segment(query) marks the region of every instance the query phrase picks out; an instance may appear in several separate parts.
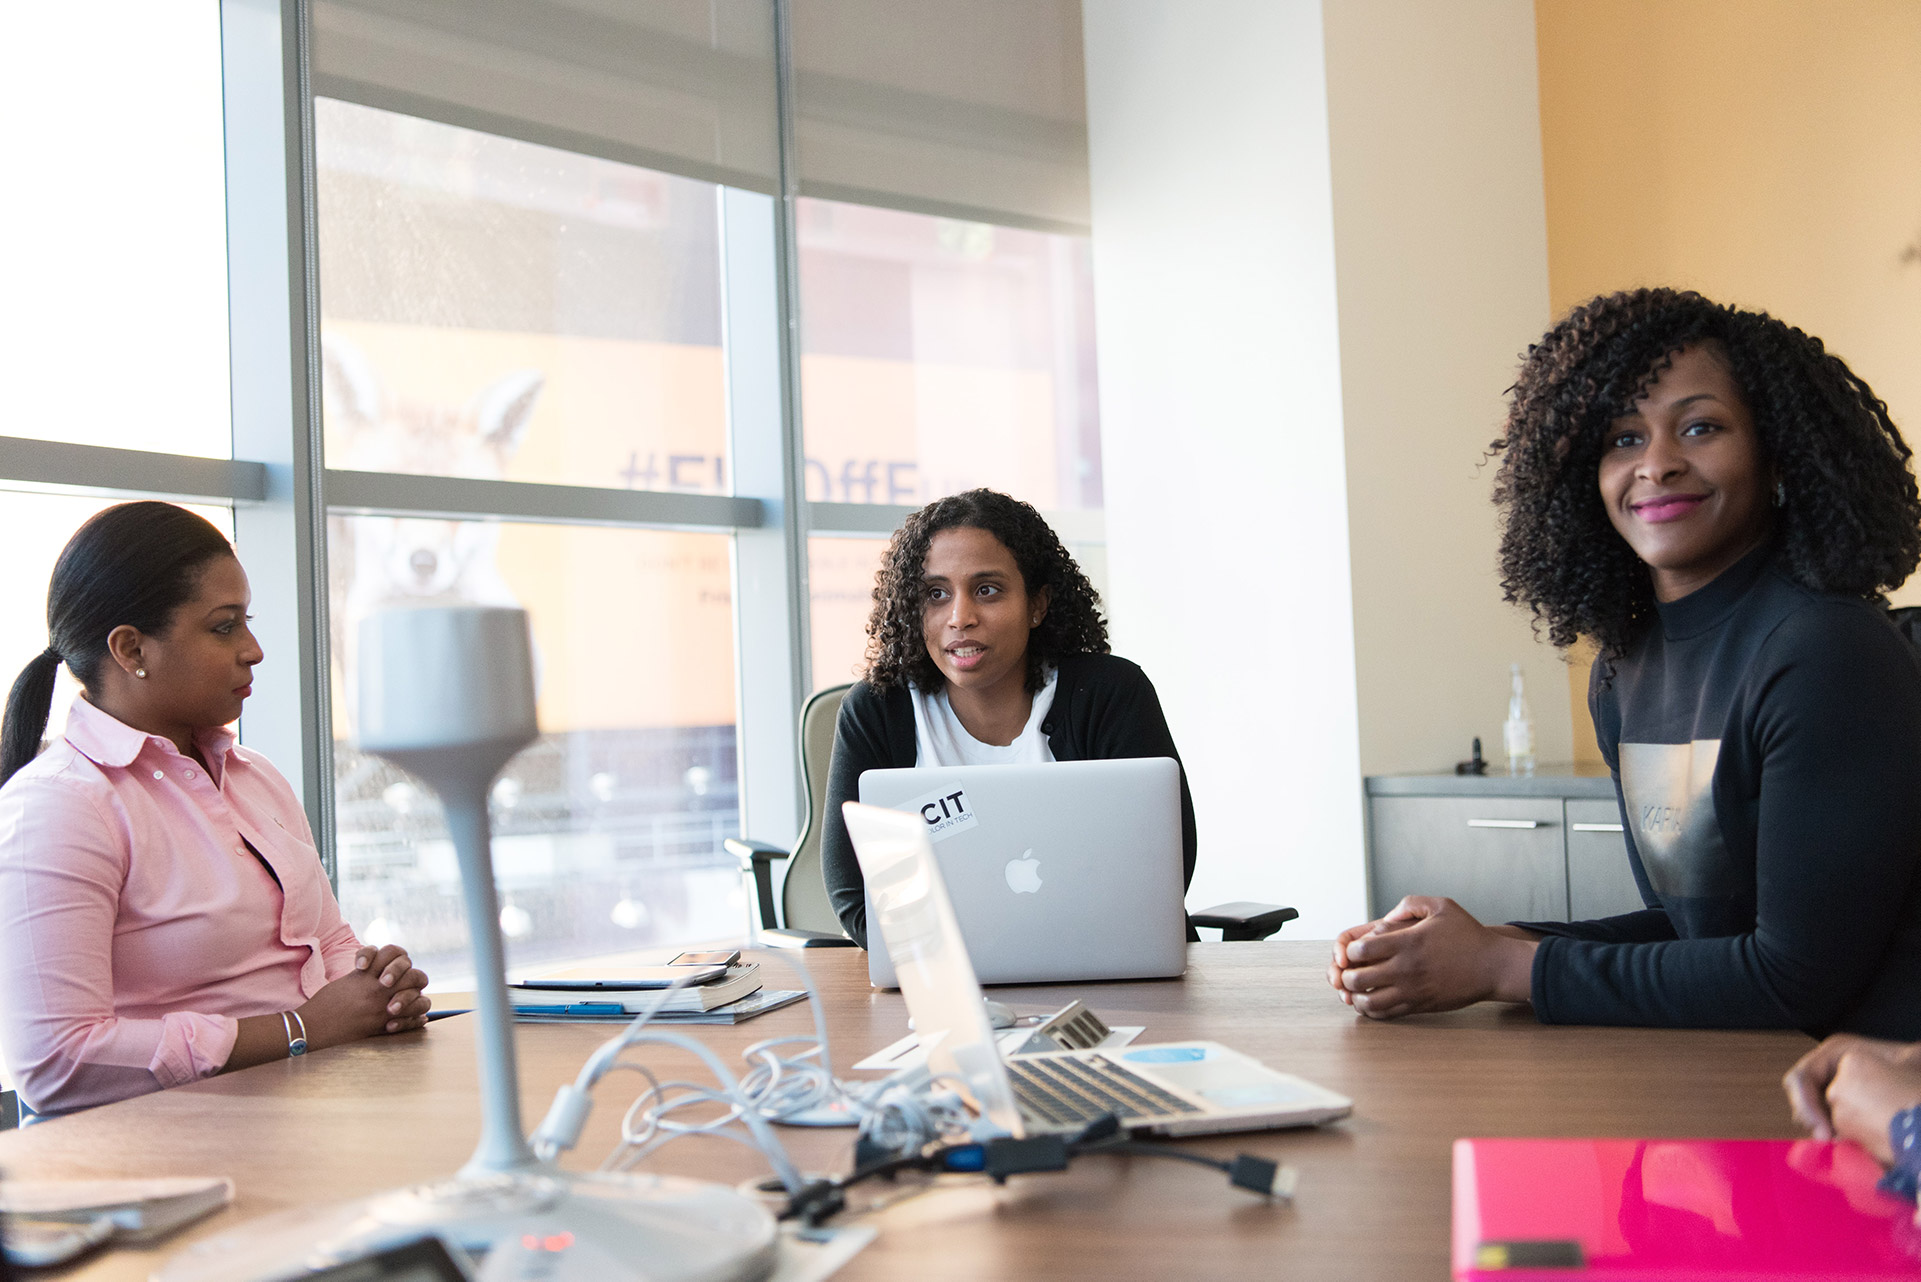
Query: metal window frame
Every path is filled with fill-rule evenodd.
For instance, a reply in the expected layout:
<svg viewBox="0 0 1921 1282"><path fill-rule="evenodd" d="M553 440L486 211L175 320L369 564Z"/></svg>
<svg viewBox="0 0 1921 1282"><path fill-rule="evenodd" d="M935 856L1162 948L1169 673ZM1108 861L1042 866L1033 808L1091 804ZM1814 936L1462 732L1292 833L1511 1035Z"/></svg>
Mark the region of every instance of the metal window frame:
<svg viewBox="0 0 1921 1282"><path fill-rule="evenodd" d="M218 459L0 436L0 484L9 489L225 503L234 507L236 543L254 586L256 629L266 650L299 679L260 683L242 725L249 743L279 763L299 793L330 876L337 880L327 583L327 516L372 514L720 533L735 538L737 592L738 702L744 822L753 830L789 835L798 827L800 772L792 721L806 693L805 503L797 501L800 456L791 263L791 202L724 186L718 218L735 209L724 272L730 300L729 423L738 493L724 496L327 469L322 451L314 138L308 0L215 0L220 9L234 459ZM750 247L742 231L757 216L761 244ZM743 224L740 209L763 206ZM748 318L750 297L762 315Z"/></svg>
<svg viewBox="0 0 1921 1282"><path fill-rule="evenodd" d="M262 682L244 714L242 729L248 743L278 762L298 791L329 877L335 876L334 812L330 754L314 751L331 738L326 573L319 442L317 266L314 245L312 117L306 88L305 0L220 0L226 166L230 366L234 454L264 468L267 482L261 503L235 506L235 548L252 573L256 636L294 679Z"/></svg>
<svg viewBox="0 0 1921 1282"><path fill-rule="evenodd" d="M491 519L545 523L727 532L760 527L766 519L764 504L757 498L489 480L456 477L327 469L323 478L328 511L344 515L379 515L452 519Z"/></svg>
<svg viewBox="0 0 1921 1282"><path fill-rule="evenodd" d="M8 488L229 503L234 508L236 543L254 584L256 627L266 650L298 679L263 683L249 704L243 728L249 741L279 763L299 792L330 876L336 879L326 523L330 514L378 514L722 533L732 538L742 831L776 841L798 832L805 806L796 725L812 684L808 582L808 535L885 537L914 509L905 506L810 502L806 499L801 394L791 0L771 0L780 174L776 193L719 186L727 421L735 494L725 496L328 469L324 464L321 429L317 220L309 0L209 0L220 8L228 257L229 328L234 458L215 459L0 436L0 484ZM1069 542L1103 542L1101 513L1049 512L1049 519Z"/></svg>
<svg viewBox="0 0 1921 1282"><path fill-rule="evenodd" d="M255 505L267 501L268 469L264 463L181 455L26 438L0 436L0 473L14 489L40 488L127 498L161 496Z"/></svg>

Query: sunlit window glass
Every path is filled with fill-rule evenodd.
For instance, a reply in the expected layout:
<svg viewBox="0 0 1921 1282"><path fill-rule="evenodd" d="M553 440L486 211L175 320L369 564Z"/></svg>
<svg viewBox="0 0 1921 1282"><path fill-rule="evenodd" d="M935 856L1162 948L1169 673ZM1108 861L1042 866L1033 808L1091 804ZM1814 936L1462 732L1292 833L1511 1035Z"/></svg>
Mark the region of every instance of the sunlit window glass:
<svg viewBox="0 0 1921 1282"><path fill-rule="evenodd" d="M815 690L856 680L863 670L867 639L865 629L872 610L876 578L887 543L885 539L814 536L808 539L811 652Z"/></svg>
<svg viewBox="0 0 1921 1282"><path fill-rule="evenodd" d="M712 184L343 102L319 99L316 112L326 459L330 468L717 494L729 493L722 356L717 188Z"/></svg>
<svg viewBox="0 0 1921 1282"><path fill-rule="evenodd" d="M1095 509L1102 505L1089 246L1086 239L816 199L803 199L798 208L806 492L812 501L918 505L945 494L979 486L1001 489L1045 509Z"/></svg>
<svg viewBox="0 0 1921 1282"><path fill-rule="evenodd" d="M738 873L720 843L739 831L728 535L386 517L335 517L330 524L335 665L336 784L340 898L347 917L369 942L399 942L437 978L465 973L467 938L454 856L435 796L393 766L352 750L358 623L375 610L418 603L412 568L427 557L447 568L448 590L434 601L519 606L531 615L542 737L510 762L491 791L495 862L510 962L517 965L739 934L746 917Z"/></svg>
<svg viewBox="0 0 1921 1282"><path fill-rule="evenodd" d="M143 0L91 0L85 3L8 4L0 21L0 153L5 195L0 201L0 381L7 389L2 435L213 457L231 457L220 9L212 0L156 4Z"/></svg>

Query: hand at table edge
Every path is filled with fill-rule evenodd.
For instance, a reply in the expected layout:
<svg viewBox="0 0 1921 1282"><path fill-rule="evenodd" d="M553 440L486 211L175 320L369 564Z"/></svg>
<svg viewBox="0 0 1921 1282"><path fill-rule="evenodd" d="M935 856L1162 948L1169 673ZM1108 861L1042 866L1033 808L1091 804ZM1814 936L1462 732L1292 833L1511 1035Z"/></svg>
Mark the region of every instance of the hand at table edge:
<svg viewBox="0 0 1921 1282"><path fill-rule="evenodd" d="M1451 1010L1487 999L1525 1004L1531 997L1532 962L1539 937L1517 927L1486 927L1452 899L1409 895L1379 920L1345 930L1337 938L1328 978L1344 1001L1372 1019L1390 1019L1409 1014Z"/></svg>

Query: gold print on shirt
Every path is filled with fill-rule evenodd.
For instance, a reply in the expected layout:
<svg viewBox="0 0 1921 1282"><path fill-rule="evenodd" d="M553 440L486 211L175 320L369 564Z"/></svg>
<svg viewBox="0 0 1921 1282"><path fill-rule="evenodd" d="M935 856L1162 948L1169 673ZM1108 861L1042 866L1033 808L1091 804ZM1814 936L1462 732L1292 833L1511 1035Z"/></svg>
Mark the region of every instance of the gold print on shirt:
<svg viewBox="0 0 1921 1282"><path fill-rule="evenodd" d="M1721 740L1697 740L1682 744L1620 743L1619 756L1622 789L1637 848L1653 889L1664 898L1707 898L1736 894L1741 888L1739 877L1728 856L1713 805L1712 786Z"/></svg>

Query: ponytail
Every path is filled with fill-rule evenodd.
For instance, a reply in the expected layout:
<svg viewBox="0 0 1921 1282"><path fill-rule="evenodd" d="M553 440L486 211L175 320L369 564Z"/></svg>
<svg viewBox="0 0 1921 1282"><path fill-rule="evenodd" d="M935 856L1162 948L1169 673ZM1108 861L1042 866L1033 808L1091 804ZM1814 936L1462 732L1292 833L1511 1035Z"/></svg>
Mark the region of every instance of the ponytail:
<svg viewBox="0 0 1921 1282"><path fill-rule="evenodd" d="M57 652L51 646L25 666L11 688L0 730L0 787L33 758L40 750L48 721L57 670L61 662Z"/></svg>
<svg viewBox="0 0 1921 1282"><path fill-rule="evenodd" d="M217 528L196 514L162 501L137 501L108 507L84 523L62 551L50 579L47 614L51 645L24 668L10 691L0 732L0 786L37 755L46 730L57 669L63 661L83 687L92 689L107 658L107 636L122 624L153 635L165 631L178 607L192 598L202 568L220 556L233 556L232 546Z"/></svg>

